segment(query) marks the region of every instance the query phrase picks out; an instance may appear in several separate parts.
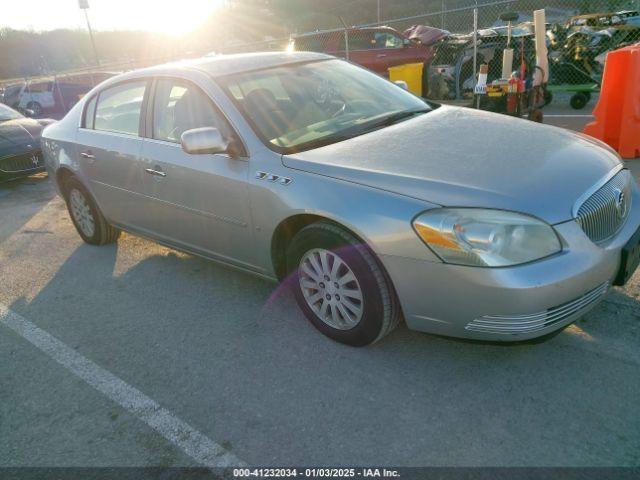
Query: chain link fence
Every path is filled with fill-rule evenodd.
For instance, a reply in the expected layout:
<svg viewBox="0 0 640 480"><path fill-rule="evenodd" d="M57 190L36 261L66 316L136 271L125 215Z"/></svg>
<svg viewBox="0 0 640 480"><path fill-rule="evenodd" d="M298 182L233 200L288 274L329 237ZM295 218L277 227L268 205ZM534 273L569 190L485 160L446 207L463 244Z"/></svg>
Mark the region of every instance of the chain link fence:
<svg viewBox="0 0 640 480"><path fill-rule="evenodd" d="M425 3L424 12L391 19L359 22L353 14L337 15L341 27L292 34L288 37L249 44L225 46L224 53L287 49L322 52L345 58L387 76L389 67L417 62L424 64L422 93L427 97L438 100L460 100L472 97L479 65L485 63L489 66L488 81L500 79L502 73L503 51L507 48L514 49L511 71L517 71L525 63L527 72L532 72L535 64L535 50L533 18L533 10L544 9L546 14L546 32L549 60L549 90L571 92L577 100L572 102L573 108L582 108L592 93L598 91L607 52L640 41L640 1L592 0L564 1L542 0L438 0ZM383 0L370 2L372 7L365 15L370 15L376 4L385 7Z"/></svg>
<svg viewBox="0 0 640 480"><path fill-rule="evenodd" d="M534 71L535 53L533 10L546 9L546 31L549 60L549 90L571 92L573 108L581 108L599 88L606 52L640 41L640 0L437 0L411 3L412 8L400 8L396 1L393 8L384 0L352 0L344 3L331 24L317 25L313 32L293 32L289 35L251 43L228 39L210 50L190 53L202 55L214 49L219 53L289 50L321 52L345 58L386 76L391 68L401 65L418 63L423 65L421 92L424 96L437 100L465 100L472 97L478 69L481 64L488 64L488 82L501 78L504 49L513 49L512 71L518 71L524 63L527 72ZM6 86L13 84L13 88L5 89L5 102L26 109L27 103L19 98L35 84L40 90L44 81L53 92L51 85L74 83L70 79L95 75L91 81L78 82L90 85L105 72L118 72L169 61L177 58L149 58L84 69L52 77L1 82ZM63 101L64 109L72 105L73 101ZM72 100L82 95L72 92ZM364 2L371 8L363 8Z"/></svg>
<svg viewBox="0 0 640 480"><path fill-rule="evenodd" d="M23 113L30 110L29 114L39 117L46 113L60 116L68 111L92 88L108 78L123 72L160 64L185 58L182 56L166 56L113 62L103 62L98 66L90 66L48 75L0 80L0 102L5 104ZM192 54L195 58L200 55Z"/></svg>

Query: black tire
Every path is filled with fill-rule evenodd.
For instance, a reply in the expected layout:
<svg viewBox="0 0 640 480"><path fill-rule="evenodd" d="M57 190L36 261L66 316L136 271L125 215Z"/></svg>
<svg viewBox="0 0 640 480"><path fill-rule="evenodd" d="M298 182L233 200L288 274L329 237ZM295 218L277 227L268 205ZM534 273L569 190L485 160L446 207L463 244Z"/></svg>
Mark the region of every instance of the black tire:
<svg viewBox="0 0 640 480"><path fill-rule="evenodd" d="M364 346L378 341L396 327L401 317L399 305L389 279L372 252L355 237L344 229L330 222L320 221L304 228L294 237L287 250L287 268L290 273L289 280L298 304L309 320L319 331L336 341L353 346ZM351 270L355 276L362 292L362 315L358 323L350 329L337 329L324 322L308 305L301 287L299 267L301 260L306 253L314 249L324 249L338 256Z"/></svg>
<svg viewBox="0 0 640 480"><path fill-rule="evenodd" d="M44 110L39 102L29 102L27 105L27 109L32 111L35 117L36 116L40 116Z"/></svg>
<svg viewBox="0 0 640 480"><path fill-rule="evenodd" d="M583 93L580 92L573 95L570 100L570 104L573 109L579 110L585 107L589 100L587 96Z"/></svg>
<svg viewBox="0 0 640 480"><path fill-rule="evenodd" d="M79 180L72 176L65 181L63 189L64 196L69 214L78 233L86 243L99 246L116 242L122 231L110 225L100 211L95 201L89 192ZM94 228L93 234L89 235L85 233L79 224L72 211L70 200L71 195L74 190L80 193L84 198L89 208L90 213L93 218Z"/></svg>

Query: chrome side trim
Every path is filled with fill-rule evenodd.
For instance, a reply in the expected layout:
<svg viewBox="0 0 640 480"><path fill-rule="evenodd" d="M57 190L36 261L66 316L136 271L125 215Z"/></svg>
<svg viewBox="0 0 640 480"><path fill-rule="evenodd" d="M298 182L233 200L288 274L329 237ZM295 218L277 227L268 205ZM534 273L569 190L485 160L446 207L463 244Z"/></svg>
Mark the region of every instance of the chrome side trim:
<svg viewBox="0 0 640 480"><path fill-rule="evenodd" d="M487 315L471 321L465 328L467 330L487 333L502 334L521 334L530 333L550 327L587 309L601 299L608 291L610 283L606 282L574 300L550 309L537 313L517 315Z"/></svg>
<svg viewBox="0 0 640 480"><path fill-rule="evenodd" d="M294 181L291 178L282 176L267 172L261 171L256 171L255 178L259 180L265 180L271 182L275 182L281 185L286 186L290 185Z"/></svg>

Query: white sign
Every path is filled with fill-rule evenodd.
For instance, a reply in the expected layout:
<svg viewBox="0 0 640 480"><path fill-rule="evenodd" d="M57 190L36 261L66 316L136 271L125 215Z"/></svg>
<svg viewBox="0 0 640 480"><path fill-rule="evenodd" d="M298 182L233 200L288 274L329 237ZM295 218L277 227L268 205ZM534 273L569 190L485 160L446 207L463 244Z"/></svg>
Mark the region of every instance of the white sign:
<svg viewBox="0 0 640 480"><path fill-rule="evenodd" d="M89 7L89 5L88 0L78 0L78 4L80 9L88 9Z"/></svg>
<svg viewBox="0 0 640 480"><path fill-rule="evenodd" d="M487 92L486 84L482 85L483 84L477 84L474 90L475 94L481 95L485 95Z"/></svg>

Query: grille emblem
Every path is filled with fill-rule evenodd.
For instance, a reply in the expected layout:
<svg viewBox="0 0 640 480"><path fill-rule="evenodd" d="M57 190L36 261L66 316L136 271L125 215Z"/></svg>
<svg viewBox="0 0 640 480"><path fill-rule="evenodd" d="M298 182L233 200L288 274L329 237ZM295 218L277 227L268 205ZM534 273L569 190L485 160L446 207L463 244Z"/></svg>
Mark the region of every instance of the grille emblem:
<svg viewBox="0 0 640 480"><path fill-rule="evenodd" d="M626 197L624 192L620 189L616 188L614 191L616 203L616 212L619 219L625 218L627 211L628 206Z"/></svg>
<svg viewBox="0 0 640 480"><path fill-rule="evenodd" d="M35 154L31 156L31 160L34 165L34 166L38 166L39 161L37 155L35 155Z"/></svg>
<svg viewBox="0 0 640 480"><path fill-rule="evenodd" d="M610 238L620 230L629 214L632 204L631 186L632 178L628 170L621 170L595 191L589 191L589 197L584 200L576 212L576 220L590 239L596 243L602 242Z"/></svg>

